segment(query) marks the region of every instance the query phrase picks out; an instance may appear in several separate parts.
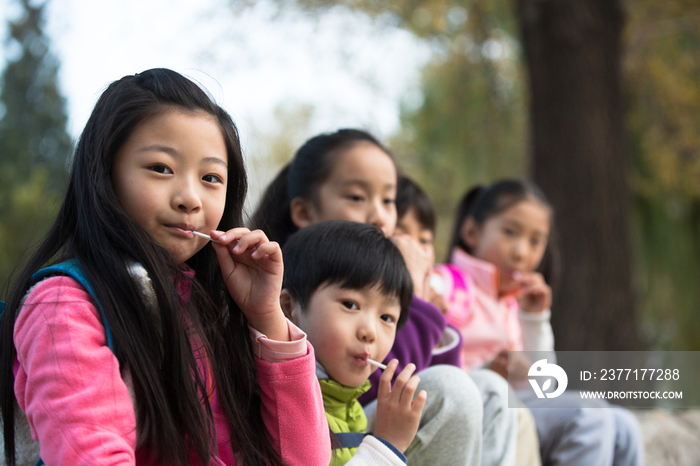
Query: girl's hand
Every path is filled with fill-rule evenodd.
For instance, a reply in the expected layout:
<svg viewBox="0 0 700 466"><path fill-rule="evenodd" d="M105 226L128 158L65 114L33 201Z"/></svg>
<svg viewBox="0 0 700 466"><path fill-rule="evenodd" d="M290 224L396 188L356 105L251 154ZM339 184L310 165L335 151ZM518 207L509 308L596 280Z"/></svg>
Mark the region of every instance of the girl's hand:
<svg viewBox="0 0 700 466"><path fill-rule="evenodd" d="M423 408L427 398L427 394L424 390L420 391L414 401L413 396L420 380L418 376L412 376L416 365L410 364L404 368L397 378L392 389L391 380L399 362L394 358L387 366L382 375L379 382L377 402L377 419L374 434L390 443L400 451L405 452L415 436L418 428Z"/></svg>
<svg viewBox="0 0 700 466"><path fill-rule="evenodd" d="M429 279L434 263L434 253L431 253L432 249L428 250L420 245L416 240L405 234L397 234L391 238L394 243L401 252L412 279L414 287L414 295L426 301L428 297Z"/></svg>
<svg viewBox="0 0 700 466"><path fill-rule="evenodd" d="M247 317L249 325L265 335L270 339L281 341L289 341L288 326L279 302L283 276L283 261L280 246L275 242L270 242L261 230L250 231L246 228L235 228L226 232L212 231L210 236L219 243L212 242L229 293Z"/></svg>
<svg viewBox="0 0 700 466"><path fill-rule="evenodd" d="M524 275L520 280L521 287L518 299L521 308L524 312L539 313L543 312L551 307L552 297L551 287L546 283L541 273L534 272Z"/></svg>

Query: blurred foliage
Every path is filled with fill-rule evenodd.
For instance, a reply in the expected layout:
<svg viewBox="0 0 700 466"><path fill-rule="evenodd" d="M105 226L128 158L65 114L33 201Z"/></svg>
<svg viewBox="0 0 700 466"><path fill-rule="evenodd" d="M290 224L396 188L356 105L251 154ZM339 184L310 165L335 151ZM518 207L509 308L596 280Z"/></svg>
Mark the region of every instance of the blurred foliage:
<svg viewBox="0 0 700 466"><path fill-rule="evenodd" d="M642 338L651 348L675 350L700 350L700 319L700 189L700 6L696 0L626 0L625 58L623 63L634 204L635 269L639 302L642 313ZM366 12L381 27L399 27L410 31L432 44L435 56L423 71L420 103L405 104L402 110L402 130L390 142L406 172L421 183L434 201L438 212L437 258L444 258L455 205L468 186L507 176L528 176L527 89L513 1L499 0L275 0L280 9L298 8L318 14L338 7ZM231 0L236 5L246 4L246 0Z"/></svg>
<svg viewBox="0 0 700 466"><path fill-rule="evenodd" d="M245 214L252 214L269 181L275 178L280 169L286 165L296 151L305 141L305 135L309 134L310 123L316 109L311 105L300 105L280 104L275 107L273 114L274 120L273 128L255 137L248 146L246 153L258 153L265 154L265 157L248 157L246 161L249 180L249 191L246 201Z"/></svg>
<svg viewBox="0 0 700 466"><path fill-rule="evenodd" d="M435 205L438 219L436 253L439 260L445 259L456 205L469 187L507 176L522 176L527 167L527 114L524 70L520 63L519 46L513 35L514 21L510 4L494 1L465 1L463 6L446 7L446 2L425 2L409 16L406 11L407 26L435 43L435 59L423 70L422 87L423 100L420 106L404 106L401 117L402 130L391 142L406 172L418 181L430 195Z"/></svg>
<svg viewBox="0 0 700 466"><path fill-rule="evenodd" d="M429 42L433 50L433 58L423 71L420 103L404 104L401 113L402 130L389 143L405 171L424 187L434 202L438 215L437 258L444 258L455 206L468 187L504 176L522 176L527 166L527 117L525 73L521 61L516 22L511 2L504 0L339 0L330 2L322 0L275 0L282 12L286 8L300 8L322 13L338 7L367 12L380 27L398 27L406 29ZM246 0L233 0L234 4L246 4Z"/></svg>
<svg viewBox="0 0 700 466"><path fill-rule="evenodd" d="M656 349L699 350L700 272L700 7L695 0L627 0L624 70L632 186L635 202L634 228L638 285L645 341ZM367 12L380 27L401 27L428 41L434 51L432 60L423 70L420 101L407 100L402 109L402 130L390 142L407 173L417 179L434 199L439 218L438 257L442 259L455 204L469 186L507 176L528 175L527 87L512 0L272 0L281 8L304 9L315 14L338 7ZM22 14L11 23L7 47L10 58L2 76L0 99L0 283L4 283L10 270L19 265L22 252L42 235L53 219L66 178L66 158L70 151L70 140L65 131L65 103L57 87L57 63L43 30L43 5L21 0ZM285 159L300 143L297 135L304 132L313 109L279 107L276 117L280 124L279 136L263 135L270 152ZM253 0L230 0L230 4L245 7Z"/></svg>
<svg viewBox="0 0 700 466"><path fill-rule="evenodd" d="M27 259L26 251L41 238L53 222L67 177L66 163L72 142L65 129L66 125L65 101L58 89L57 77L58 61L50 52L49 41L43 31L44 6L22 0L20 16L9 23L9 37L5 40L9 58L1 78L0 111L0 285L5 285L11 273Z"/></svg>
<svg viewBox="0 0 700 466"><path fill-rule="evenodd" d="M628 125L633 164L632 181L636 207L635 233L637 245L640 308L645 322L645 336L655 347L677 350L699 350L700 278L700 6L696 0L669 0L662 2L650 0L629 0L627 4L628 18L626 37L625 77L628 106Z"/></svg>

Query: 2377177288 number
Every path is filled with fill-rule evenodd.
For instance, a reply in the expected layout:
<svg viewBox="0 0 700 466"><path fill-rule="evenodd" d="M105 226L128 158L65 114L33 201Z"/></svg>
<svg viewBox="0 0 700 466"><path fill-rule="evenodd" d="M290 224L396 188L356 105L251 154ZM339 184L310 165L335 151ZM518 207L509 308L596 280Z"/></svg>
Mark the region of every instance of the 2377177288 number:
<svg viewBox="0 0 700 466"><path fill-rule="evenodd" d="M676 381L680 379L679 369L600 369L600 378L596 377L598 373L587 371L581 371L581 380L590 380L591 378L600 380L609 381L638 380L655 380L660 381L667 380L672 380Z"/></svg>

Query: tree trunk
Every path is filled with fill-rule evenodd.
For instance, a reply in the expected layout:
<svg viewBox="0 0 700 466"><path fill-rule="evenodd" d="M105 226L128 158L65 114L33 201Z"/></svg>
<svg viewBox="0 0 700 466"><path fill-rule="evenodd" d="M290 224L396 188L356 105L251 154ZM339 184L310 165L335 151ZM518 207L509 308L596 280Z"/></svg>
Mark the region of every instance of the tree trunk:
<svg viewBox="0 0 700 466"><path fill-rule="evenodd" d="M553 306L553 325L557 350L638 350L635 308L631 269L632 263L630 225L631 206L620 72L623 11L619 0L517 0L531 90L532 177L548 196L554 207L556 227L561 245L562 271Z"/></svg>

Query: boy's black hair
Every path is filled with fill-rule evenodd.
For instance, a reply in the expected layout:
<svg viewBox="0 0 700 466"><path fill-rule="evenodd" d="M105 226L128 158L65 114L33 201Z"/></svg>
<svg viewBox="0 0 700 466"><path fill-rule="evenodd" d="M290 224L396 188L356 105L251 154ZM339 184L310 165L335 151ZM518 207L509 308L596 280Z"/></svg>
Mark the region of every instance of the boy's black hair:
<svg viewBox="0 0 700 466"><path fill-rule="evenodd" d="M397 187L396 200L397 218L401 220L412 207L414 209L417 219L420 225L423 229L427 229L434 233L436 224L435 213L433 205L430 199L423 189L415 182L404 175L399 175Z"/></svg>
<svg viewBox="0 0 700 466"><path fill-rule="evenodd" d="M304 309L313 293L320 287L326 285L338 285L343 288L357 290L378 285L383 293L398 296L401 308L397 329L407 321L410 304L413 297L413 283L400 251L376 226L339 220L319 222L301 229L290 238L283 249L284 264L285 268L283 286L296 299Z"/></svg>

